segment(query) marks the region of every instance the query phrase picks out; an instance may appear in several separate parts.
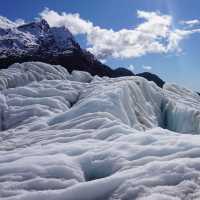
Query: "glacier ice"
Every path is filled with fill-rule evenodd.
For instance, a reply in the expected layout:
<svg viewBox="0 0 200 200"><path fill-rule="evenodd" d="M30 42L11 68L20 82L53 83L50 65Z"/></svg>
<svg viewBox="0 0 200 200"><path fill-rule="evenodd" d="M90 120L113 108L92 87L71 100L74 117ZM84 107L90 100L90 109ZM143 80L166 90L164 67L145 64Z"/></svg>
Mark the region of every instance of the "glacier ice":
<svg viewBox="0 0 200 200"><path fill-rule="evenodd" d="M187 200L200 199L200 144L199 140L200 126L200 98L196 93L173 84L165 84L163 90L154 84L140 77L126 77L113 79L105 77L93 77L86 72L74 71L70 75L64 67L37 62L29 62L20 64L15 64L6 69L0 71L0 198L7 200L58 200L62 199L73 200L145 200Z"/></svg>

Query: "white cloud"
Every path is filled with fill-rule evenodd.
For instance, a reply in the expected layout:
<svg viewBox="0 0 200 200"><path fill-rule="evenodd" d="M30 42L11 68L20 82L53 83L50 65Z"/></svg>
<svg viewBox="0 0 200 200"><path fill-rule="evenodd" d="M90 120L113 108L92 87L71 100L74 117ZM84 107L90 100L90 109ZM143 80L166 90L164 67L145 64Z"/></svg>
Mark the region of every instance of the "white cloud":
<svg viewBox="0 0 200 200"><path fill-rule="evenodd" d="M68 13L63 12L61 15L58 13L52 10L49 10L47 7L45 10L40 13L40 16L48 22L50 26L55 27L64 26L68 28L74 35L81 34L90 34L94 26L93 25L91 22L81 19L78 13L74 14Z"/></svg>
<svg viewBox="0 0 200 200"><path fill-rule="evenodd" d="M66 13L64 12L60 14L52 10L46 9L40 13L40 16L48 21L51 26L66 26L74 35L81 34L85 34L87 39L88 50L95 54L99 59L106 59L107 57L120 58L122 59L127 58L133 58L142 56L146 54L153 53L160 53L160 54L172 52L180 52L180 42L189 36L194 33L200 32L200 29L193 29L189 30L181 29L174 29L172 25L173 20L171 16L167 15L163 15L159 12L155 12L137 11L137 17L142 19L145 21L132 29L123 29L116 31L111 29L107 29L96 26L91 22L83 19L78 14Z"/></svg>
<svg viewBox="0 0 200 200"><path fill-rule="evenodd" d="M26 23L24 20L19 18L20 19L15 20L16 27L17 26L18 26L22 25Z"/></svg>
<svg viewBox="0 0 200 200"><path fill-rule="evenodd" d="M197 26L195 25L200 25L200 20L199 19L195 19L193 20L183 21L179 22L183 25L188 25L190 27Z"/></svg>
<svg viewBox="0 0 200 200"><path fill-rule="evenodd" d="M180 52L182 50L179 46L180 42L184 39L195 33L200 33L200 29L185 30L177 29L172 32L170 32L169 37L169 42L167 48L168 51L174 50L174 49L178 52Z"/></svg>
<svg viewBox="0 0 200 200"><path fill-rule="evenodd" d="M132 73L135 69L135 68L131 63L128 67L128 69L132 71Z"/></svg>
<svg viewBox="0 0 200 200"><path fill-rule="evenodd" d="M145 70L146 70L150 71L152 68L153 67L144 65L141 67Z"/></svg>
<svg viewBox="0 0 200 200"><path fill-rule="evenodd" d="M166 15L162 15L158 12L152 12L138 11L137 14L138 18L142 18L146 20L147 21L141 24L137 27L137 30L141 31L141 33L145 33L152 34L150 35L154 38L157 38L158 36L163 37L167 37L168 33L169 32L172 21L172 20L171 16Z"/></svg>

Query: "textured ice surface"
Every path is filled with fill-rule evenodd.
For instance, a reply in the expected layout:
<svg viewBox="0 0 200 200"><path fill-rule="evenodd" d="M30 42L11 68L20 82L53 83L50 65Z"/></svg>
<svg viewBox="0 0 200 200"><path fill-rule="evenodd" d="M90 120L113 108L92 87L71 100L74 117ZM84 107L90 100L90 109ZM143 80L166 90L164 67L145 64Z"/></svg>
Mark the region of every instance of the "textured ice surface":
<svg viewBox="0 0 200 200"><path fill-rule="evenodd" d="M195 93L175 85L167 84L162 89L142 78L136 77L128 77L112 79L108 78L92 77L87 73L75 71L70 75L63 67L34 62L12 65L9 69L0 71L0 130L0 189L0 199L11 200L120 200L187 200L200 199L200 142L199 138L200 128L200 98Z"/></svg>

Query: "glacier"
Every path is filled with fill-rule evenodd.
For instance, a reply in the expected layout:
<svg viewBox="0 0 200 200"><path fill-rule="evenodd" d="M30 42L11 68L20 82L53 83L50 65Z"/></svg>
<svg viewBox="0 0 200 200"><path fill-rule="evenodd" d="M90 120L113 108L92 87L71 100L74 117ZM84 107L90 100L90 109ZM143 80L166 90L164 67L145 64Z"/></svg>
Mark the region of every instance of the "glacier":
<svg viewBox="0 0 200 200"><path fill-rule="evenodd" d="M7 200L65 200L184 200L200 199L200 144L199 140L200 128L200 98L198 94L187 89L173 84L166 83L162 89L155 84L141 77L129 77L113 78L93 76L86 72L74 71L70 74L66 69L61 66L47 64L39 62L20 63L12 64L8 69L0 70L0 198Z"/></svg>

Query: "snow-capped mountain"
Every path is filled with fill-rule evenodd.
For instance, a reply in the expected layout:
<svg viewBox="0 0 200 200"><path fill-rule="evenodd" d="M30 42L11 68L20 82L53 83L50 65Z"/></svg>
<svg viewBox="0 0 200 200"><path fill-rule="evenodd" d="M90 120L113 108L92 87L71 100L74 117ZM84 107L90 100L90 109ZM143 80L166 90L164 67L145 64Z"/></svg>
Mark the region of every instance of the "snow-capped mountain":
<svg viewBox="0 0 200 200"><path fill-rule="evenodd" d="M70 73L74 70L79 70L88 72L93 75L113 77L129 76L133 76L135 74L128 69L122 68L112 69L108 66L102 63L96 59L94 55L79 46L75 39L68 29L64 27L50 27L48 23L44 20L34 22L26 24L20 25L10 21L3 17L0 21L0 68L5 68L12 64L16 63L20 63L30 61L39 61L52 64L63 65ZM155 77L154 75L149 73L147 75L146 73L141 75L147 79L154 81L158 86L162 87L164 83L159 77Z"/></svg>
<svg viewBox="0 0 200 200"><path fill-rule="evenodd" d="M1 200L44 200L48 199L55 200L133 200L200 200L200 144L199 140L200 126L200 96L189 90L173 84L166 84L161 88L141 77L134 76L115 78L92 76L88 72L74 71L70 74L64 67L37 62L28 62L21 64L14 64L8 68L0 71L0 196Z"/></svg>
<svg viewBox="0 0 200 200"><path fill-rule="evenodd" d="M21 21L17 23L14 22L9 20L9 19L2 16L0 16L0 28L2 29L6 29L13 28L23 23L21 22L23 21Z"/></svg>
<svg viewBox="0 0 200 200"><path fill-rule="evenodd" d="M14 63L20 63L28 61L41 61L46 63L62 65L62 66L66 67L69 72L76 70L86 71L93 75L105 76L114 77L126 75L134 75L132 72L126 69L120 70L120 75L118 70L114 70L98 61L91 53L81 48L75 40L73 36L67 28L63 27L50 27L48 23L44 20L34 22L18 26L17 24L6 19L2 18L0 25L0 68L5 68Z"/></svg>
<svg viewBox="0 0 200 200"><path fill-rule="evenodd" d="M39 55L42 57L48 55L63 53L67 50L80 47L75 41L71 33L67 29L63 27L59 28L53 27L55 28L50 28L48 24L45 20L40 20L42 21L34 22L30 23L19 26L11 26L10 24L5 28L0 28L0 58L18 57L33 56Z"/></svg>

